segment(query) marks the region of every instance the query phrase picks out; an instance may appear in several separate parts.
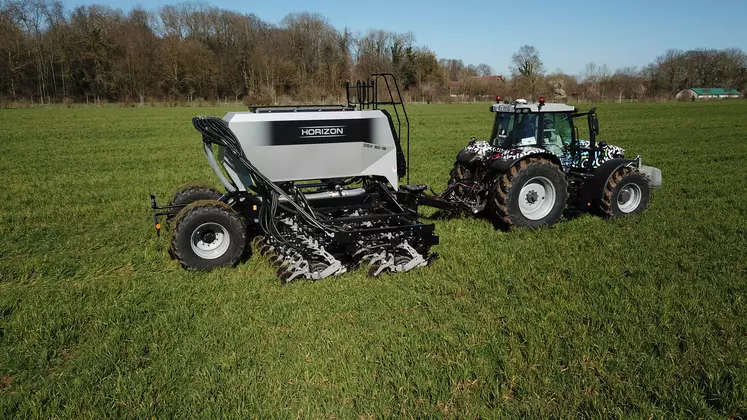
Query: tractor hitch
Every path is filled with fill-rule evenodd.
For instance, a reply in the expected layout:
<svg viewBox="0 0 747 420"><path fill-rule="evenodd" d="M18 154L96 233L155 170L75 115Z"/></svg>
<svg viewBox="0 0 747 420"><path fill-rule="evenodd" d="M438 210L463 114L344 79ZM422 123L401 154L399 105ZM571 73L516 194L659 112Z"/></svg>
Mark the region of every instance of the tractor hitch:
<svg viewBox="0 0 747 420"><path fill-rule="evenodd" d="M462 203L450 201L447 197L449 197L449 193L455 188L455 184L450 186L442 192L438 194L431 188L426 185L401 185L396 197L412 209L417 210L417 207L421 205L454 212L464 208ZM425 193L426 188L430 190L431 194Z"/></svg>

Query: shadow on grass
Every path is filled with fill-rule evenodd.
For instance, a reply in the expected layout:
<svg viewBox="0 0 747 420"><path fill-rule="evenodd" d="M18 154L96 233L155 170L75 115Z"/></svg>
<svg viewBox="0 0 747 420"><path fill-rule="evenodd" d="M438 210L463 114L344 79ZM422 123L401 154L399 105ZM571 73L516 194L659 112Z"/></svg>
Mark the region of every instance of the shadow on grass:
<svg viewBox="0 0 747 420"><path fill-rule="evenodd" d="M474 215L466 211L455 211L439 210L430 215L420 217L430 221L440 221L463 220L473 218L489 221L493 227L495 231L499 231L508 232L517 230L521 228L509 225L505 221L489 211L484 210ZM590 214L599 217L604 218L603 213L594 210L580 211L574 211L566 210L562 218L556 223L563 223L574 220L585 214ZM551 225L533 229L536 230L552 227Z"/></svg>

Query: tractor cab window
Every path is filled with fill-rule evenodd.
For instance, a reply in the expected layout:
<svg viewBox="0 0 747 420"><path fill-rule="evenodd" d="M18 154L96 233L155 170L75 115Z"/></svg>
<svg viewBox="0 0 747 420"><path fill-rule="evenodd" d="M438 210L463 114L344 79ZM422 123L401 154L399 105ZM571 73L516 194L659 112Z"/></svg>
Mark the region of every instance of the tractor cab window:
<svg viewBox="0 0 747 420"><path fill-rule="evenodd" d="M507 141L508 143L512 133L514 124L514 113L501 112L496 114L495 122L491 138L490 144L495 147L504 147Z"/></svg>
<svg viewBox="0 0 747 420"><path fill-rule="evenodd" d="M513 146L536 146L538 142L537 138L538 114L530 113L525 114L518 114L517 117L516 132L514 135L514 139Z"/></svg>
<svg viewBox="0 0 747 420"><path fill-rule="evenodd" d="M541 133L542 139L542 146L551 152L559 156L565 155L572 140L572 134L571 117L569 113L542 113L542 129Z"/></svg>
<svg viewBox="0 0 747 420"><path fill-rule="evenodd" d="M537 146L537 128L538 114L510 113L498 113L495 123L491 140L491 145L506 149L524 146Z"/></svg>

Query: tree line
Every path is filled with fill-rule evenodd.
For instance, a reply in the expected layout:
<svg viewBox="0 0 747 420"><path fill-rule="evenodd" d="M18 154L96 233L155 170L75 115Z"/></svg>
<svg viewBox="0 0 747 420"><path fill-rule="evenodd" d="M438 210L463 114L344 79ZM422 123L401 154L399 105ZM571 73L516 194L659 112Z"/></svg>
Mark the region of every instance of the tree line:
<svg viewBox="0 0 747 420"><path fill-rule="evenodd" d="M187 3L165 6L153 12L136 6L127 12L98 5L81 6L68 10L57 0L0 0L0 99L6 102L20 101L38 103L119 101L124 102L167 101L181 102L227 100L261 103L339 101L344 81L362 79L374 72L394 72L410 99L434 101L473 98L500 93L507 97L532 97L542 94L552 97L595 100L668 97L687 87L725 87L743 90L747 87L747 56L740 49L680 51L671 49L643 69L627 68L611 72L605 65L588 64L582 75L569 75L559 71L547 74L535 47L525 46L512 56L512 72L496 85L492 69L486 64L466 65L460 60L440 58L427 47L416 45L414 34L378 30L356 33L347 28L337 29L320 14L298 13L288 15L278 24L269 23L252 14L242 14L202 4Z"/></svg>
<svg viewBox="0 0 747 420"><path fill-rule="evenodd" d="M538 52L533 46L523 46L512 57L511 76L506 85L506 94L512 97L546 95L550 97L572 98L593 101L607 100L672 98L676 93L684 89L696 87L716 87L736 89L744 95L747 91L747 54L740 49L701 49L686 51L672 49L657 57L654 62L641 68L627 67L611 71L605 64L599 65L593 62L587 63L579 75L568 75L559 70L551 73L546 73Z"/></svg>

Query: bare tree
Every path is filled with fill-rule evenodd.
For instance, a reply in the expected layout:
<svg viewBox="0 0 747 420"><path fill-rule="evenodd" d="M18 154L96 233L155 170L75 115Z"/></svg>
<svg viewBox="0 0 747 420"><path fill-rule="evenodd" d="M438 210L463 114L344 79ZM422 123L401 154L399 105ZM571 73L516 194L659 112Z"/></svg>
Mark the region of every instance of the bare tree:
<svg viewBox="0 0 747 420"><path fill-rule="evenodd" d="M177 100L233 98L235 102L276 103L281 100L318 101L320 97L338 95L344 81L367 77L371 72L394 72L408 96L430 101L453 93L479 97L498 92L507 97L550 95L561 98L583 95L588 99L601 100L641 97L669 97L685 87L724 87L744 91L747 87L747 55L740 49L669 50L641 69L625 68L612 72L604 65L589 63L578 79L558 71L546 77L537 49L525 44L512 56L511 77L506 82L480 78L494 73L488 64L466 64L460 59L439 59L434 52L415 44L414 34L375 30L356 35L346 28L338 30L319 14L301 13L288 15L277 25L266 22L254 15L225 10L202 3L179 3L151 11L137 7L125 12L100 5L79 6L67 11L59 0L0 0L0 100L43 102L58 101L127 101L154 97Z"/></svg>
<svg viewBox="0 0 747 420"><path fill-rule="evenodd" d="M522 80L528 88L531 98L535 98L537 81L544 71L544 66L539 56L539 52L535 47L528 45L523 45L517 52L512 55L512 64L511 69L515 76Z"/></svg>
<svg viewBox="0 0 747 420"><path fill-rule="evenodd" d="M484 64L478 64L475 68L475 70L478 76L489 76L493 75L493 71L492 67L487 64L482 63Z"/></svg>
<svg viewBox="0 0 747 420"><path fill-rule="evenodd" d="M439 64L444 68L445 68L449 75L449 80L453 81L457 81L464 72L466 68L462 60L452 59L448 59L444 58L439 60Z"/></svg>

